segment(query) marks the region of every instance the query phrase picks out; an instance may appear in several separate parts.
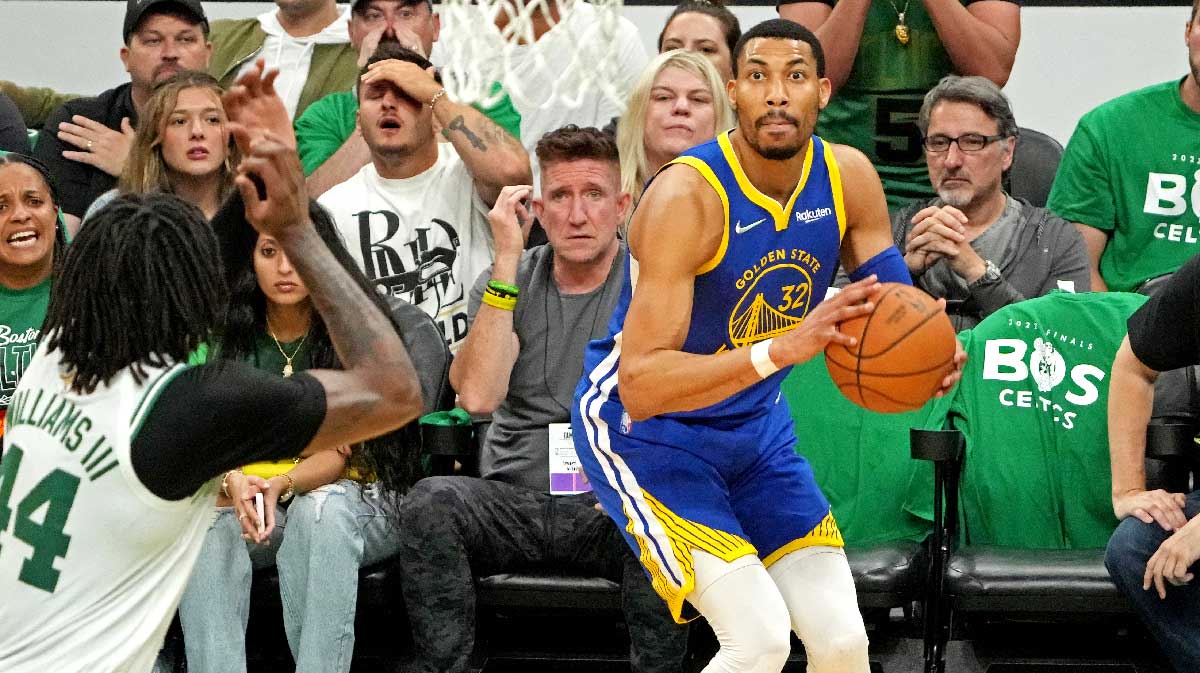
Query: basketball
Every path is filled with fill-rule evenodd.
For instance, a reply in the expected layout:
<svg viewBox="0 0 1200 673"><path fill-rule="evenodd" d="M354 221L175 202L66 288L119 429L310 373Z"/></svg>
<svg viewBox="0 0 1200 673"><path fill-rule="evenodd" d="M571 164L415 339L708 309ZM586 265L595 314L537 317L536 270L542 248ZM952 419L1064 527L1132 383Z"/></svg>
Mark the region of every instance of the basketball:
<svg viewBox="0 0 1200 673"><path fill-rule="evenodd" d="M956 336L948 316L928 294L914 287L898 283L884 283L872 300L876 305L872 313L842 322L838 327L841 332L858 339L854 347L831 342L825 350L826 364L832 380L849 400L869 410L882 413L896 413L921 408L940 388L943 378L951 372L956 351Z"/></svg>

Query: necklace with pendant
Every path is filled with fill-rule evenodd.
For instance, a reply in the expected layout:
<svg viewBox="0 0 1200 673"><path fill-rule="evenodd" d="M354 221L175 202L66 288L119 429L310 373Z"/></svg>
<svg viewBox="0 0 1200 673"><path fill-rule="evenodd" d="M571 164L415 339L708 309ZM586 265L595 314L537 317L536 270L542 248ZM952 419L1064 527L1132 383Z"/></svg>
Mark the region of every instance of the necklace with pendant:
<svg viewBox="0 0 1200 673"><path fill-rule="evenodd" d="M285 364L282 370L283 377L289 377L295 372L292 363L302 347L308 335L311 328L305 332L290 357L284 350L280 342L267 321L269 335L271 336L277 348L285 360Z"/></svg>
<svg viewBox="0 0 1200 673"><path fill-rule="evenodd" d="M901 45L907 45L910 40L910 30L906 23L906 15L910 0L906 0L903 9L898 8L893 0L888 0L894 11L897 11L897 23L894 28L894 34Z"/></svg>

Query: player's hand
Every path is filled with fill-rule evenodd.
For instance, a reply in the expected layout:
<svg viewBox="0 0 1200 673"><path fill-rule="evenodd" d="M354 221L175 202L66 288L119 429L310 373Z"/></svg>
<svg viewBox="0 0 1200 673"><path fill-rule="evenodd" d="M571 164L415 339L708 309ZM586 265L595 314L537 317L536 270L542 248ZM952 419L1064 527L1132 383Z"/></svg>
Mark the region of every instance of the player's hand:
<svg viewBox="0 0 1200 673"><path fill-rule="evenodd" d="M1178 586L1190 582L1194 575L1188 570L1200 557L1200 526L1190 523L1180 528L1163 542L1159 549L1149 558L1144 576L1143 589L1148 591L1153 585L1161 600L1166 598L1166 582Z"/></svg>
<svg viewBox="0 0 1200 673"><path fill-rule="evenodd" d="M503 187L488 215L497 257L522 254L529 229L532 223L532 218L525 204L533 191L532 185L515 185Z"/></svg>
<svg viewBox="0 0 1200 673"><path fill-rule="evenodd" d="M1151 490L1136 490L1112 495L1114 513L1119 520L1132 516L1147 524L1156 523L1164 530L1173 531L1181 528L1188 522L1183 509L1186 502L1186 495L1179 493L1171 493L1161 489Z"/></svg>
<svg viewBox="0 0 1200 673"><path fill-rule="evenodd" d="M234 132L235 141L243 154L248 154L250 142L270 134L295 151L297 144L291 120L283 103L273 87L279 73L276 68L265 72L265 61L260 58L255 63L255 67L238 79L221 99L232 130L241 127L245 132L240 136Z"/></svg>
<svg viewBox="0 0 1200 673"><path fill-rule="evenodd" d="M421 105L427 105L443 87L434 79L433 68L424 69L414 63L390 59L371 64L360 80L360 86L369 86L374 83L384 81L389 82L407 96Z"/></svg>
<svg viewBox="0 0 1200 673"><path fill-rule="evenodd" d="M121 130L117 131L81 115L74 115L71 122L60 122L57 137L64 142L80 149L78 151L64 150L62 154L64 158L90 165L114 177L118 177L122 172L135 137L135 132L127 117L121 120Z"/></svg>
<svg viewBox="0 0 1200 673"><path fill-rule="evenodd" d="M773 340L769 353L772 361L781 367L805 362L823 351L832 342L852 347L856 344L856 339L841 332L837 327L842 322L871 313L876 305L868 299L880 290L881 286L874 274L848 285L835 295L823 301L793 330Z"/></svg>
<svg viewBox="0 0 1200 673"><path fill-rule="evenodd" d="M257 231L278 238L292 227L308 222L308 200L303 172L297 152L282 142L271 132L251 141L245 128L236 125L233 129L239 143L245 143L249 150L239 164L234 183L243 197L246 218Z"/></svg>

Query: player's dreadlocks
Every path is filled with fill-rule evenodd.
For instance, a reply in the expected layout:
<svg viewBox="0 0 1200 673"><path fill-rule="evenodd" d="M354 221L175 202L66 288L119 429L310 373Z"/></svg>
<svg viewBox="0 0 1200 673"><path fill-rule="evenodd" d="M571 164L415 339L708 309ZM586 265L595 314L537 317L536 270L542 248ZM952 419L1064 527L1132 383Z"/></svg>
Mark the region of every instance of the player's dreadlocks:
<svg viewBox="0 0 1200 673"><path fill-rule="evenodd" d="M220 243L231 297L218 338L217 356L223 359L250 361L255 355L258 339L267 332L265 296L259 287L254 268L254 255L258 234L245 219L241 197L235 194L224 204L213 220L212 226ZM376 437L354 447L351 463L361 474L372 474L383 486L392 507L398 504L400 496L421 476L419 436L414 423L390 433ZM334 222L325 210L310 200L309 215L316 231L333 256L354 281L399 331L399 327L383 297L371 286L343 244ZM314 307L309 335L311 367L327 369L341 369L342 365L337 356L324 321Z"/></svg>
<svg viewBox="0 0 1200 673"><path fill-rule="evenodd" d="M69 247L52 288L44 330L49 339L49 348L60 352L73 391L87 395L128 366L138 384L146 379L145 367L159 367L183 361L205 340L222 315L226 292L216 240L202 213L193 205L169 194L124 194L93 215Z"/></svg>

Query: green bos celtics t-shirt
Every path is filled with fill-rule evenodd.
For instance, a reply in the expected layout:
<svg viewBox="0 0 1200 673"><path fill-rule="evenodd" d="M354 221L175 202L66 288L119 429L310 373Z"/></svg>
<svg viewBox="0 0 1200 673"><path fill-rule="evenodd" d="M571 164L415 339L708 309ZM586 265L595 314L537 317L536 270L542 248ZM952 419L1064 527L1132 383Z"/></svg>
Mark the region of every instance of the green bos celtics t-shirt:
<svg viewBox="0 0 1200 673"><path fill-rule="evenodd" d="M1112 511L1107 426L1107 402L1112 362L1126 332L1127 318L1147 300L1145 296L1126 293L1056 293L1005 307L960 336L968 355L961 382L942 405L945 416L932 415L927 427L942 427L943 420L966 435L966 451L960 494L962 532L965 542L1027 548L1104 548L1117 522ZM930 515L932 491L931 467L922 465L922 478L913 480L911 511Z"/></svg>
<svg viewBox="0 0 1200 673"><path fill-rule="evenodd" d="M357 120L358 100L355 91L329 93L308 107L294 123L300 158L305 175L310 175L338 150L354 132ZM519 140L521 116L506 93L490 107L473 106ZM501 88L498 83L493 85L491 93L495 93Z"/></svg>
<svg viewBox="0 0 1200 673"><path fill-rule="evenodd" d="M46 313L50 294L51 282L48 278L37 286L21 290L12 290L0 285L0 419L4 415L19 380L35 352Z"/></svg>
<svg viewBox="0 0 1200 673"><path fill-rule="evenodd" d="M922 136L916 122L925 94L944 76L953 72L953 65L921 1L908 2L905 16L910 42L902 45L897 37L898 11L906 5L897 1L895 9L887 1L871 2L851 73L847 81L833 96L818 118L817 133L826 140L856 147L870 158L882 180L890 211L895 210L913 201L931 198L935 194L930 184L921 141ZM834 5L836 0L824 0L827 4ZM975 0L961 0L965 6Z"/></svg>
<svg viewBox="0 0 1200 673"><path fill-rule="evenodd" d="M1185 106L1179 94L1179 79L1141 89L1105 103L1082 117L1069 141L1048 200L1048 208L1066 220L1081 223L1109 233L1110 238L1100 259L1099 271L1110 290L1133 291L1145 280L1173 272L1200 250L1200 115Z"/></svg>

